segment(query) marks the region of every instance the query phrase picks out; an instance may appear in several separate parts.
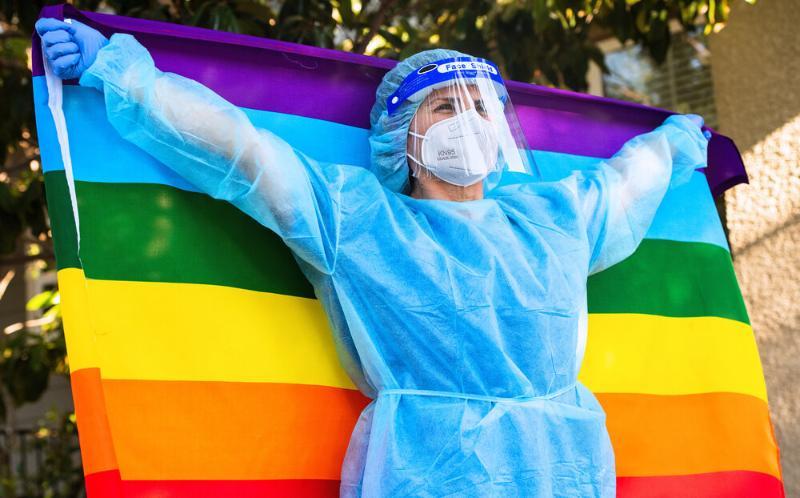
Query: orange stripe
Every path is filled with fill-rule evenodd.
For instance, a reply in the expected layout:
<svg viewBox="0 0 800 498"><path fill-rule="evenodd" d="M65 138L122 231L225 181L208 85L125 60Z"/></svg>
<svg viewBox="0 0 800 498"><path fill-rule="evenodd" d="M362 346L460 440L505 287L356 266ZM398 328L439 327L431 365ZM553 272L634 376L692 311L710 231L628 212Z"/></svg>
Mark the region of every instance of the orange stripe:
<svg viewBox="0 0 800 498"><path fill-rule="evenodd" d="M368 400L356 391L321 386L255 383L103 380L100 393L96 368L74 371L72 377L86 474L119 467L125 480L339 479L341 461L354 423ZM766 404L758 398L734 393L712 393L670 396L608 393L597 395L607 414L607 422L616 456L617 474L622 477L681 475L740 470L760 472L780 478L777 449ZM103 415L103 393L108 411L113 441L112 447Z"/></svg>
<svg viewBox="0 0 800 498"><path fill-rule="evenodd" d="M607 424L616 456L617 475L626 477L680 475L739 470L760 472L780 478L777 444L772 432L767 404L762 400L751 396L733 393L705 393L701 394L667 396L638 394L596 394L607 414Z"/></svg>
<svg viewBox="0 0 800 498"><path fill-rule="evenodd" d="M103 389L98 368L87 368L71 372L70 375L72 392L76 415L76 420L83 465L84 475L116 469L117 464L106 412Z"/></svg>
<svg viewBox="0 0 800 498"><path fill-rule="evenodd" d="M368 400L357 391L338 388L292 384L172 381L102 380L113 437L122 480L162 480L339 479L342 461L353 426Z"/></svg>

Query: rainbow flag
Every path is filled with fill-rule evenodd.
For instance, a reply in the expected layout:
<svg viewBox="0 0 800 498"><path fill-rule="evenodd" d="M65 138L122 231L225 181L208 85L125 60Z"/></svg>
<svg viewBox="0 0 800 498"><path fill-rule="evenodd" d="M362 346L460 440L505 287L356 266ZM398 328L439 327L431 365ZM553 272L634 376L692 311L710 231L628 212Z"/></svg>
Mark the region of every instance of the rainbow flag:
<svg viewBox="0 0 800 498"><path fill-rule="evenodd" d="M353 424L369 400L357 391L339 365L323 311L286 247L275 235L227 203L210 198L144 152L120 138L107 122L101 93L68 82L49 93L37 38L33 43L33 68L37 123L56 248L58 272L82 456L89 497L337 497L341 462ZM616 456L619 496L783 497L779 459L758 352L712 197L747 178L739 155L729 138L716 134L711 141L708 170L695 172L691 182L668 193L645 240L631 258L589 279L589 342L580 377L603 403ZM105 32L129 32L149 48L159 68L196 79L242 108L257 126L268 128L317 160L364 165L368 160L368 114L379 79L394 62L341 52L143 20L80 12L69 6L47 7L42 16L76 18ZM613 155L625 141L660 124L666 111L520 83L509 83L510 93L543 176L554 179Z"/></svg>

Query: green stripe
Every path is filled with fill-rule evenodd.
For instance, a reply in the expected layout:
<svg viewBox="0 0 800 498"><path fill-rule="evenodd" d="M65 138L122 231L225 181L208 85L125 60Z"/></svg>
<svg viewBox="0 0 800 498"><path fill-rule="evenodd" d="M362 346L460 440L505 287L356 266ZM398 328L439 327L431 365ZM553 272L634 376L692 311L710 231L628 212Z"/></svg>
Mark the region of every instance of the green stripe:
<svg viewBox="0 0 800 498"><path fill-rule="evenodd" d="M229 204L204 195L157 184L116 184L77 181L82 231L82 257L88 277L103 279L213 284L313 298L313 292L290 253L277 236ZM643 242L635 254L616 266L589 278L589 311L593 313L640 313L682 317L701 316L719 316L749 323L729 255L724 249L712 244L649 239Z"/></svg>
<svg viewBox="0 0 800 498"><path fill-rule="evenodd" d="M78 258L77 249L77 234L69 195L68 186L64 170L44 173L45 189L56 259L56 269L71 268L81 268L81 264Z"/></svg>
<svg viewBox="0 0 800 498"><path fill-rule="evenodd" d="M696 242L691 243L646 238L632 256L620 263L588 279L588 300L590 313L639 313L681 317L714 316L736 320L750 324L729 254L726 250L716 245Z"/></svg>
<svg viewBox="0 0 800 498"><path fill-rule="evenodd" d="M185 191L157 184L114 184L76 181L81 227L81 257L87 277L100 279L212 284L313 298L313 290L302 274L291 253L278 236L226 202L213 199L204 194Z"/></svg>

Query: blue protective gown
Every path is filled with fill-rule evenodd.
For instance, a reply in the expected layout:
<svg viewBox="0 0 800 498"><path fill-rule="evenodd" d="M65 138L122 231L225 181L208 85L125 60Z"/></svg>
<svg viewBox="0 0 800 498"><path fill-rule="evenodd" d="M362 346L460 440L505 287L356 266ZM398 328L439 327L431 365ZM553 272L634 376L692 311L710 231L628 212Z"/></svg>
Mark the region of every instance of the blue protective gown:
<svg viewBox="0 0 800 498"><path fill-rule="evenodd" d="M603 411L592 394L577 379L587 328L586 282L588 274L610 266L631 254L643 237L669 184L686 181L695 167L705 166L705 140L698 127L682 116L628 142L619 153L595 170L576 173L560 181L509 185L492 190L484 200L465 202L419 200L385 189L372 173L361 167L317 163L266 130L256 129L240 110L197 82L157 70L147 51L130 36L116 34L80 80L104 92L109 122L123 135L213 197L228 201L281 236L295 255L329 315L342 364L362 391L375 399L365 408L354 430L342 470L341 496L390 497L488 496L551 497L615 496L614 460Z"/></svg>

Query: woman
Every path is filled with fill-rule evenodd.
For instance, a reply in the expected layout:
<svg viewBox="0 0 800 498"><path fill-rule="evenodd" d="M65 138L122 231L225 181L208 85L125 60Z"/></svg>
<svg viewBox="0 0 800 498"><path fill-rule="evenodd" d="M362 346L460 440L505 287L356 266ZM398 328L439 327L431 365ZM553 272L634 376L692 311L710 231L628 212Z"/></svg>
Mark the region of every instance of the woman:
<svg viewBox="0 0 800 498"><path fill-rule="evenodd" d="M343 366L364 394L374 398L357 421L343 465L341 495L375 497L432 496L615 496L614 462L603 411L592 394L576 380L587 336L586 277L629 256L641 241L669 185L685 183L695 168L705 166L707 142L698 119L674 115L654 131L631 139L615 156L589 172L577 172L559 181L524 181L514 174L533 170L505 88L494 64L449 50L427 50L404 60L382 78L371 114L371 168L320 163L295 150L269 131L255 128L240 110L197 82L156 69L147 50L129 35L115 34L109 40L85 24L42 19L37 24L45 55L55 74L104 92L109 122L126 138L212 196L231 203L281 236L310 280L329 317Z"/></svg>

